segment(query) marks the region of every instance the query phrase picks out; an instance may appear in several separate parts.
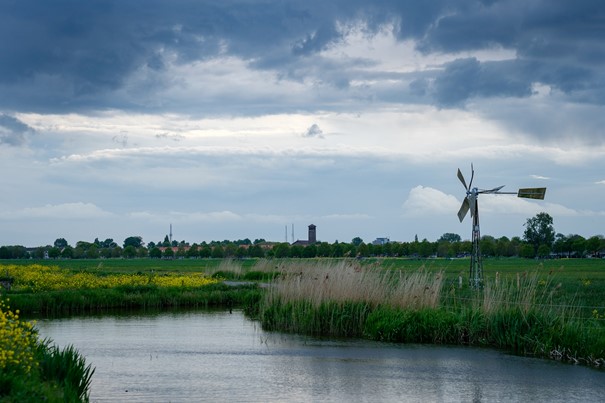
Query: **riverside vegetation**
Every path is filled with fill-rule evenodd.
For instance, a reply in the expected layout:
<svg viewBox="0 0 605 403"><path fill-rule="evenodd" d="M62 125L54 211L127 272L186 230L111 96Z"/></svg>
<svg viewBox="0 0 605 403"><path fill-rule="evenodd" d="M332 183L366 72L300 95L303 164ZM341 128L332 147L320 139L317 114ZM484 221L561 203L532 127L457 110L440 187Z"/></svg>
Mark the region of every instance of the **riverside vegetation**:
<svg viewBox="0 0 605 403"><path fill-rule="evenodd" d="M485 284L482 290L471 290L458 277L468 269L468 260L348 259L275 259L163 261L161 260L120 260L56 261L59 266L48 266L26 262L0 266L0 277L12 280L12 288L3 294L11 299L11 305L28 315L61 315L112 309L221 306L242 308L251 316L260 320L264 329L336 337L359 337L390 342L456 344L494 347L523 355L537 356L601 367L605 366L605 310L602 291L605 284L605 262L600 260L530 261L521 259L484 261ZM0 362L0 400L23 401L15 397L38 384L33 391L51 401L58 396L78 396L75 400L86 400L92 371L72 347L62 352L51 346L50 341L38 341L34 326L21 320L3 305L0 331L10 332L1 340L14 340L13 344L0 344L0 357L12 357ZM72 381L47 378L51 374L72 374ZM74 366L77 370L42 372L51 368ZM228 285L222 280L237 280Z"/></svg>
<svg viewBox="0 0 605 403"><path fill-rule="evenodd" d="M88 401L90 382L94 369L86 365L84 358L71 346L61 349L53 345L51 340L40 340L33 322L22 321L19 317L21 313L42 315L62 315L112 309L135 308L159 308L185 306L192 307L220 305L228 306L256 304L260 297L258 286L245 285L232 287L202 273L130 273L110 274L99 272L72 271L55 266L29 265L0 265L0 280L10 284L10 290L3 290L7 296L4 302L0 294L0 402L65 402ZM12 312L7 303L10 299L11 305L20 308Z"/></svg>

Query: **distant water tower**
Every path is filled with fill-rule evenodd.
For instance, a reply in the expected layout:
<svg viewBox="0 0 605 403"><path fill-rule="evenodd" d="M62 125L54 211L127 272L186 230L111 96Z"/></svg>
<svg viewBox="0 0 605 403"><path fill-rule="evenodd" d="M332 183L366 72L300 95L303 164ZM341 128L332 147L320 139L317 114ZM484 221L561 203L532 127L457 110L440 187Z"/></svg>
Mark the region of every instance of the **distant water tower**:
<svg viewBox="0 0 605 403"><path fill-rule="evenodd" d="M312 224L308 226L308 241L311 245L312 244L316 243L316 226L313 224Z"/></svg>

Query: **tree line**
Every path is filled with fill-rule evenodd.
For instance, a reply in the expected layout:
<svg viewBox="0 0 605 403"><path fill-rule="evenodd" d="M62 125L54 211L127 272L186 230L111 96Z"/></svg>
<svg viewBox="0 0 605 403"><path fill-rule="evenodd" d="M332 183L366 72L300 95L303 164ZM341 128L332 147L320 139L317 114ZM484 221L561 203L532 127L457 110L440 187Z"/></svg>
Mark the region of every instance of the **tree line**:
<svg viewBox="0 0 605 403"><path fill-rule="evenodd" d="M144 243L141 236L128 236L120 246L112 238L101 241L97 238L92 242L78 241L73 247L63 238L56 239L53 245L29 249L22 246L0 246L0 259L25 259L29 258L68 259L125 258L161 258L165 259L186 258L303 258L326 257L372 257L376 256L425 258L432 257L452 258L469 256L472 250L472 241L461 239L460 234L446 233L433 243L425 239L419 241L417 237L411 242L389 242L382 244L367 243L357 236L347 243L336 242L332 243L322 242L303 246L284 242L268 242L263 239L251 240L247 238L234 241L230 240L193 243L171 240L166 236L163 241ZM510 238L504 236L499 238L487 235L482 236L480 240L481 254L486 257L517 257L532 258L601 256L605 248L605 238L601 235L596 235L587 239L577 234L566 235L555 232L552 217L546 213L539 213L535 217L527 219L523 236Z"/></svg>

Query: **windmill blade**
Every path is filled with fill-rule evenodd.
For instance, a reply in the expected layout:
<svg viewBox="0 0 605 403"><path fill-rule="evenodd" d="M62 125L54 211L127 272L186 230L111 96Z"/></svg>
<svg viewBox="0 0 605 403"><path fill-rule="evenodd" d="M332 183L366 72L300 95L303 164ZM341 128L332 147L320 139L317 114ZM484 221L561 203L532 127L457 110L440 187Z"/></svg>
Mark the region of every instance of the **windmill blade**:
<svg viewBox="0 0 605 403"><path fill-rule="evenodd" d="M465 197L460 208L458 213L457 214L460 221L461 222L463 221L470 208L470 204L468 199L469 198Z"/></svg>
<svg viewBox="0 0 605 403"><path fill-rule="evenodd" d="M477 195L473 192L472 194L467 197L470 207L471 217L474 217L475 215L476 205Z"/></svg>
<svg viewBox="0 0 605 403"><path fill-rule="evenodd" d="M468 188L463 175L459 168L458 169L457 175L459 179L462 183L465 189L467 190L470 188Z"/></svg>
<svg viewBox="0 0 605 403"><path fill-rule="evenodd" d="M543 200L545 196L546 189L545 187L543 188L523 188L518 190L517 196L522 198L526 198Z"/></svg>
<svg viewBox="0 0 605 403"><path fill-rule="evenodd" d="M492 189L486 190L479 190L478 193L485 194L496 193L504 187L506 185L503 185Z"/></svg>
<svg viewBox="0 0 605 403"><path fill-rule="evenodd" d="M472 184L474 177L474 168L472 162L471 165L471 177L468 188L467 188L469 191L472 186Z"/></svg>

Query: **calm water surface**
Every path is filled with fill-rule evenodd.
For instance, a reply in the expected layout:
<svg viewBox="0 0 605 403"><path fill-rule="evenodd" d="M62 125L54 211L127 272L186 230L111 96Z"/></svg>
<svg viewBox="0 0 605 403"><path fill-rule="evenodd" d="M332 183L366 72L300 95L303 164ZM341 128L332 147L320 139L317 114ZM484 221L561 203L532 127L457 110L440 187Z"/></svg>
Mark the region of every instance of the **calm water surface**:
<svg viewBox="0 0 605 403"><path fill-rule="evenodd" d="M249 320L240 312L196 311L139 315L91 317L77 317L65 319L39 320L37 325L42 337L51 337L60 347L72 343L96 369L91 390L91 402L179 402L183 401L238 402L476 402L605 402L605 372L543 360L516 357L485 349L390 344L362 341L327 340L262 331L257 323Z"/></svg>

